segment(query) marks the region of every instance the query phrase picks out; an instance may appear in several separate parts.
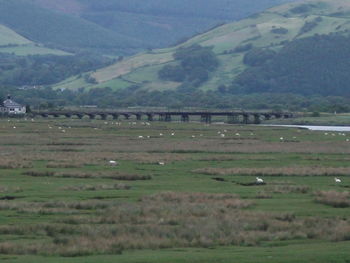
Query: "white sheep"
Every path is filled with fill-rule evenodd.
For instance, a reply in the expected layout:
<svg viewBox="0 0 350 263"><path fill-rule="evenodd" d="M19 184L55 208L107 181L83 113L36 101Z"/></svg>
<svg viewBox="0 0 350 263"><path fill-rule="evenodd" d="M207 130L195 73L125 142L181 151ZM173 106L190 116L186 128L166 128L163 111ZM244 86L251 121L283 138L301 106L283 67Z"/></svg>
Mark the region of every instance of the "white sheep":
<svg viewBox="0 0 350 263"><path fill-rule="evenodd" d="M264 183L263 179L258 177L256 177L256 183L260 184Z"/></svg>
<svg viewBox="0 0 350 263"><path fill-rule="evenodd" d="M341 183L341 179L340 178L336 178L335 176L334 181L335 179L335 183Z"/></svg>
<svg viewBox="0 0 350 263"><path fill-rule="evenodd" d="M109 163L111 166L116 166L119 164L114 160L110 160Z"/></svg>

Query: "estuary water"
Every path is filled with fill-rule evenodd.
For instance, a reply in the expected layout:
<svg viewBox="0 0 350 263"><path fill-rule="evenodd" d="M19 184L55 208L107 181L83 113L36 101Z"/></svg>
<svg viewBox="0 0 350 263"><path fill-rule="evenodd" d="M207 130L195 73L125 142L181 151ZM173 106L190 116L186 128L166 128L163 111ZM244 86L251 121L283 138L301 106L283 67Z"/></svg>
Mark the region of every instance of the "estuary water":
<svg viewBox="0 0 350 263"><path fill-rule="evenodd" d="M314 131L327 131L344 132L350 132L350 126L321 126L303 125L272 125L274 124L268 125L263 125L265 124L259 126L281 127L297 128L308 129Z"/></svg>

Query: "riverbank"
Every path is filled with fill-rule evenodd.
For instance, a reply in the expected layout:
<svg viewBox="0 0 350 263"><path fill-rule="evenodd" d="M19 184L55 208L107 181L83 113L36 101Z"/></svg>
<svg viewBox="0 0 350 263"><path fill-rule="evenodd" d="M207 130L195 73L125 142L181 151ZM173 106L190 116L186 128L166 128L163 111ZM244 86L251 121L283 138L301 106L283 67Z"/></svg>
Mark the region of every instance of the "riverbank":
<svg viewBox="0 0 350 263"><path fill-rule="evenodd" d="M299 125L308 126L350 126L350 114L348 113L336 114L322 113L319 117L305 116L300 115L300 117L298 117L290 119L273 119L268 121L264 121L263 124L284 125L296 125L301 126Z"/></svg>

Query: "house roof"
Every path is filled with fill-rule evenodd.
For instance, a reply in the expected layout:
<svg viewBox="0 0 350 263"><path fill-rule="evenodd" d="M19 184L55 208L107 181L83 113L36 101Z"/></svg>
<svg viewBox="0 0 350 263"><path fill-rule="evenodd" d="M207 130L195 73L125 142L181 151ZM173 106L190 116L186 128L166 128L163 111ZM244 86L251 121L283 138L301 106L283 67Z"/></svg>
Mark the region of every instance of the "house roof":
<svg viewBox="0 0 350 263"><path fill-rule="evenodd" d="M18 103L14 101L9 98L4 101L3 102L3 106L6 107L21 107L23 106Z"/></svg>

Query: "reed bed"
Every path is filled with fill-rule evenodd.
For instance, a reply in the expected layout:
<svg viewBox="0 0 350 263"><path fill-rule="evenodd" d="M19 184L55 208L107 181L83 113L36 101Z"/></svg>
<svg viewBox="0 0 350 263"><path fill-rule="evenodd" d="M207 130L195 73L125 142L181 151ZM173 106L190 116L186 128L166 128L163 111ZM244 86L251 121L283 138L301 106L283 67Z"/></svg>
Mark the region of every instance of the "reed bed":
<svg viewBox="0 0 350 263"><path fill-rule="evenodd" d="M90 179L104 179L123 180L127 181L142 180L151 180L152 176L151 175L147 175L131 174L123 172L116 171L108 172L85 172L79 171L65 172L43 171L31 170L33 171L27 171L23 172L23 176L24 175L35 177L56 177L67 178Z"/></svg>
<svg viewBox="0 0 350 263"><path fill-rule="evenodd" d="M301 185L276 185L278 186L269 187L268 186L266 191L274 193L283 194L296 193L301 194L305 194L309 192L310 191L310 187L309 186Z"/></svg>
<svg viewBox="0 0 350 263"><path fill-rule="evenodd" d="M14 187L0 186L0 193L18 193L23 191L24 190L20 187Z"/></svg>
<svg viewBox="0 0 350 263"><path fill-rule="evenodd" d="M238 161L243 160L262 161L273 161L277 160L277 158L268 156L256 155L241 156L231 155L222 154L218 154L213 156L200 157L197 159L195 160L202 161Z"/></svg>
<svg viewBox="0 0 350 263"><path fill-rule="evenodd" d="M328 191L317 191L315 194L315 201L319 203L331 206L337 208L345 208L350 207L350 192L339 192L332 190Z"/></svg>
<svg viewBox="0 0 350 263"><path fill-rule="evenodd" d="M33 166L32 162L20 160L17 159L12 156L13 157L1 157L0 162L0 169L19 169L28 168L32 168Z"/></svg>
<svg viewBox="0 0 350 263"><path fill-rule="evenodd" d="M80 185L66 186L62 188L62 190L77 191L91 191L110 190L127 190L131 189L131 186L124 184L114 184L110 185L108 184L104 184L90 185L86 184L84 185Z"/></svg>
<svg viewBox="0 0 350 263"><path fill-rule="evenodd" d="M0 243L0 253L5 254L32 254L74 256L111 253L121 253L126 249L154 249L184 247L201 247L205 248L220 245L259 246L262 242L267 241L306 239L338 241L350 239L350 222L339 218L327 219L315 217L299 218L289 213L272 213L253 211L246 209L254 205L251 201L240 199L237 195L223 194L185 193L166 192L141 198L137 203L116 203L100 202L88 204L54 202L41 204L43 208L97 209L96 213L87 215L79 214L65 216L50 224L0 226L0 234L35 235L49 238L49 242L35 241L30 244L23 244L9 241Z"/></svg>
<svg viewBox="0 0 350 263"><path fill-rule="evenodd" d="M235 175L258 176L350 176L350 167L297 167L278 167L250 168L202 168L193 170L193 172L200 174L213 175L222 175L220 176L229 175Z"/></svg>

